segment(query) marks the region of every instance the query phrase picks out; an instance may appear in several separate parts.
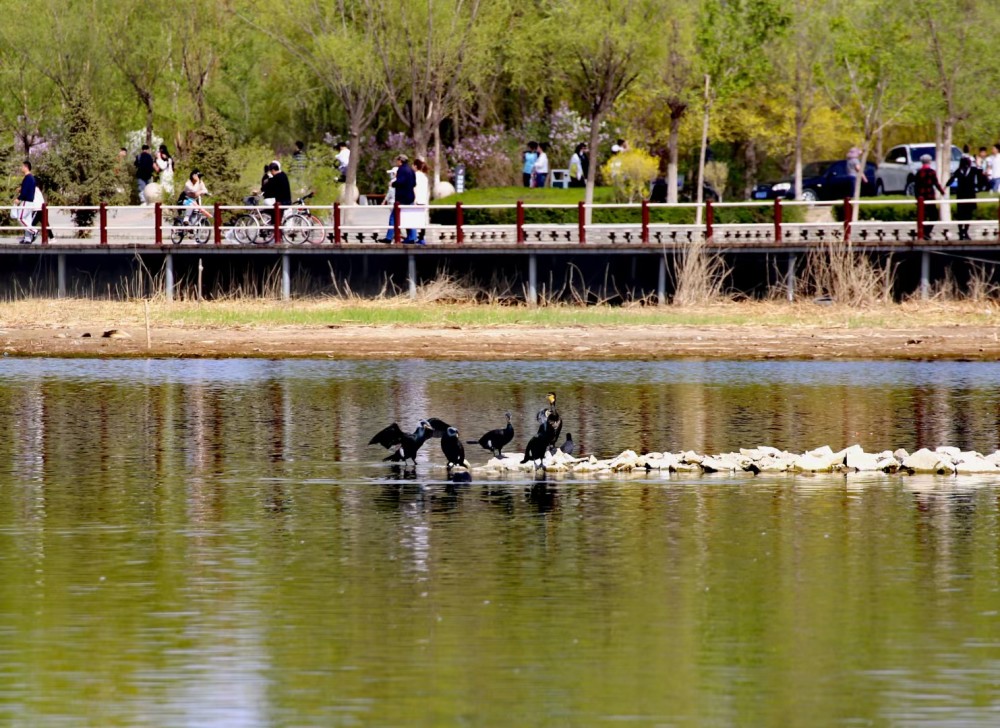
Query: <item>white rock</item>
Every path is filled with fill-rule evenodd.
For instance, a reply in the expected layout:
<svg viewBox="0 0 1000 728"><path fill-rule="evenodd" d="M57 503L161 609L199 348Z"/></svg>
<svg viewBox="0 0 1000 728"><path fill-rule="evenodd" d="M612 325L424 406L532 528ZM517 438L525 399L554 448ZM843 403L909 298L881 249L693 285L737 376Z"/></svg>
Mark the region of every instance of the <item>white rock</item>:
<svg viewBox="0 0 1000 728"><path fill-rule="evenodd" d="M741 448L739 452L742 455L753 460L760 460L764 455L760 448L748 449Z"/></svg>
<svg viewBox="0 0 1000 728"><path fill-rule="evenodd" d="M770 446L760 446L756 449L758 449L762 456L768 456L777 457L789 454L786 452Z"/></svg>
<svg viewBox="0 0 1000 728"><path fill-rule="evenodd" d="M925 448L921 449L901 459L901 466L916 472L936 472L941 459L940 455Z"/></svg>
<svg viewBox="0 0 1000 728"><path fill-rule="evenodd" d="M804 453L807 456L819 457L820 458L827 456L830 456L834 454L832 450L828 445L826 445Z"/></svg>
<svg viewBox="0 0 1000 728"><path fill-rule="evenodd" d="M832 451L828 453L813 454L815 451L797 457L794 462L794 469L807 472L827 472L842 464L842 459L837 457Z"/></svg>
<svg viewBox="0 0 1000 728"><path fill-rule="evenodd" d="M876 455L865 453L859 448L855 451L849 451L846 455L846 467L861 471L875 471L880 469L878 465L880 459Z"/></svg>
<svg viewBox="0 0 1000 728"><path fill-rule="evenodd" d="M890 455L889 457L883 457L878 460L876 467L878 470L886 472L895 472L900 468L900 464L898 460Z"/></svg>
<svg viewBox="0 0 1000 728"><path fill-rule="evenodd" d="M986 460L1000 465L1000 450L999 450L985 457Z"/></svg>
<svg viewBox="0 0 1000 728"><path fill-rule="evenodd" d="M961 452L959 448L951 446L940 446L935 449L935 452L942 455L946 455L953 458L957 457Z"/></svg>
<svg viewBox="0 0 1000 728"><path fill-rule="evenodd" d="M895 458L901 461L908 457L909 453L904 449L900 448L900 449L895 450L892 454Z"/></svg>
<svg viewBox="0 0 1000 728"><path fill-rule="evenodd" d="M977 458L970 458L962 460L956 465L956 472L960 474L971 474L994 473L1000 472L1000 466L982 457Z"/></svg>
<svg viewBox="0 0 1000 728"><path fill-rule="evenodd" d="M683 452L680 458L680 462L688 464L698 464L700 465L705 456L692 451Z"/></svg>
<svg viewBox="0 0 1000 728"><path fill-rule="evenodd" d="M704 457L700 463L702 468L708 472L732 472L738 469L742 469L738 464L721 457Z"/></svg>

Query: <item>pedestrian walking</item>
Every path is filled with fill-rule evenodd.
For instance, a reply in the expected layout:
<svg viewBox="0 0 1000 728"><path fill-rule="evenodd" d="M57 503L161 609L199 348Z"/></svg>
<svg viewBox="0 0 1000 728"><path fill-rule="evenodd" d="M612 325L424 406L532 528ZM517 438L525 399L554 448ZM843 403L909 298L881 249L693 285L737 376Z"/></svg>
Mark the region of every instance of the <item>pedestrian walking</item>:
<svg viewBox="0 0 1000 728"><path fill-rule="evenodd" d="M148 145L143 145L140 153L136 158L135 162L137 186L140 204L146 205L145 190L146 185L151 181L154 173L154 161Z"/></svg>
<svg viewBox="0 0 1000 728"><path fill-rule="evenodd" d="M987 158L986 165L986 170L989 183L989 188L993 193L1000 192L1000 142L992 146L992 154Z"/></svg>
<svg viewBox="0 0 1000 728"><path fill-rule="evenodd" d="M154 164L156 170L159 174L159 183L165 192L164 196L167 200L173 197L174 189L174 162L165 144L161 144L158 151Z"/></svg>
<svg viewBox="0 0 1000 728"><path fill-rule="evenodd" d="M915 175L915 195L918 200L924 200L924 210L923 241L930 241L934 225L927 225L926 221L935 221L939 219L939 209L936 203L937 193L944 194L944 190L939 182L936 170L931 166L932 158L930 154L924 154L919 158L922 165Z"/></svg>
<svg viewBox="0 0 1000 728"><path fill-rule="evenodd" d="M974 166L971 157L963 157L960 161L958 169L951 175L946 186L955 186L957 198L961 200L975 199L981 182L981 172ZM961 202L957 204L956 219L962 222L958 226L959 240L970 240L969 230L970 226L967 221L972 219L976 206L975 202Z"/></svg>
<svg viewBox="0 0 1000 728"><path fill-rule="evenodd" d="M401 153L397 158L398 167L396 171L395 178L391 185L394 191L395 197L394 203L400 205L413 205L415 201L416 175L409 162L407 155ZM379 241L383 243L394 243L395 215L395 210L390 214L389 227L385 237ZM416 229L408 229L406 238L403 242L410 243L416 242Z"/></svg>
<svg viewBox="0 0 1000 728"><path fill-rule="evenodd" d="M522 153L523 164L522 168L523 186L527 188L532 187L534 176L534 169L535 163L538 158L538 143L534 141L530 141L527 146L527 150Z"/></svg>
<svg viewBox="0 0 1000 728"><path fill-rule="evenodd" d="M25 228L23 237L20 241L21 244L31 244L37 236L38 232L34 227L34 219L35 213L44 202L32 172L32 166L30 160L25 160L22 165L22 171L23 175L18 194L14 201L16 207L12 214L21 224Z"/></svg>
<svg viewBox="0 0 1000 728"><path fill-rule="evenodd" d="M542 188L546 187L549 173L549 162L547 154L548 145L543 143L538 146L538 155L533 166L534 180L534 187L538 188Z"/></svg>
<svg viewBox="0 0 1000 728"><path fill-rule="evenodd" d="M569 163L569 186L577 188L585 187L586 183L589 164L588 147L586 143L577 144Z"/></svg>

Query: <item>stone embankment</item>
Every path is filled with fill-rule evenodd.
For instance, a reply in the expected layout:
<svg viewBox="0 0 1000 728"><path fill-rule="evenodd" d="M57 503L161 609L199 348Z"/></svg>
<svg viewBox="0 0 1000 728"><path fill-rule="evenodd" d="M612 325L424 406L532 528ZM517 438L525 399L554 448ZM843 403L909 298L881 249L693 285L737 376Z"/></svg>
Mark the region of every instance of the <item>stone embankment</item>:
<svg viewBox="0 0 1000 728"><path fill-rule="evenodd" d="M540 466L547 472L595 475L648 471L666 471L684 473L834 473L869 472L952 475L1000 473L1000 450L988 455L952 447L938 447L934 451L924 448L911 453L901 449L867 454L858 444L834 452L828 445L800 454L765 446L722 454L708 455L690 451L681 453L653 452L640 455L628 449L610 460L593 457L575 458L559 451L546 457ZM530 472L536 468L532 463L521 463L522 455L512 454L500 459L490 459L486 465L472 469L479 472Z"/></svg>

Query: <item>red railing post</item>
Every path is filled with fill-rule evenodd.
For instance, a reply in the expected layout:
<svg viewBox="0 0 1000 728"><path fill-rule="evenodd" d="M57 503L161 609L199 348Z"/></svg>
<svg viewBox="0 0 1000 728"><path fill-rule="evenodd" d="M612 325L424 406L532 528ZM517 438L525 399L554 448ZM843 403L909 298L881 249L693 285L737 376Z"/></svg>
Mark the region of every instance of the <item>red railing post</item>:
<svg viewBox="0 0 1000 728"><path fill-rule="evenodd" d="M108 245L107 219L107 203L101 202L99 206L99 237L100 245Z"/></svg>
<svg viewBox="0 0 1000 728"><path fill-rule="evenodd" d="M580 244L586 244L586 210L584 201L580 201L578 204L578 235Z"/></svg>
<svg viewBox="0 0 1000 728"><path fill-rule="evenodd" d="M456 201L455 211L456 213L456 243L460 245L464 243L464 215L461 201Z"/></svg>
<svg viewBox="0 0 1000 728"><path fill-rule="evenodd" d="M648 201L644 199L641 206L641 241L644 245L649 243L649 235L650 215Z"/></svg>
<svg viewBox="0 0 1000 728"><path fill-rule="evenodd" d="M516 240L517 244L522 244L525 242L524 227L524 209L522 200L518 200L516 204Z"/></svg>
<svg viewBox="0 0 1000 728"><path fill-rule="evenodd" d="M707 242L713 238L714 216L714 209L711 200L706 200L705 204L706 220L705 238Z"/></svg>
<svg viewBox="0 0 1000 728"><path fill-rule="evenodd" d="M780 243L782 238L782 207L780 198L775 198L774 205L774 229L775 243Z"/></svg>
<svg viewBox="0 0 1000 728"><path fill-rule="evenodd" d="M923 197L917 197L917 240L924 240L925 205L925 201Z"/></svg>
<svg viewBox="0 0 1000 728"><path fill-rule="evenodd" d="M850 242L851 230L851 224L854 212L852 198L845 198L844 203L843 237L845 243Z"/></svg>
<svg viewBox="0 0 1000 728"><path fill-rule="evenodd" d="M393 244L401 244L400 225L400 206L398 202L394 202L393 211Z"/></svg>
<svg viewBox="0 0 1000 728"><path fill-rule="evenodd" d="M213 206L213 229L214 241L216 245L222 245L221 212L220 203L216 202Z"/></svg>
<svg viewBox="0 0 1000 728"><path fill-rule="evenodd" d="M334 229L333 233L334 237L334 245L341 246L341 217L340 202L334 202L333 207L333 225Z"/></svg>
<svg viewBox="0 0 1000 728"><path fill-rule="evenodd" d="M154 204L154 241L156 245L162 245L163 238L162 233L162 202L158 202Z"/></svg>
<svg viewBox="0 0 1000 728"><path fill-rule="evenodd" d="M43 203L41 209L41 245L47 245L49 241L48 234L48 229L49 225L48 218L48 208L47 203Z"/></svg>
<svg viewBox="0 0 1000 728"><path fill-rule="evenodd" d="M280 203L276 202L275 201L273 215L274 237L275 245L279 245L283 243L281 230L282 220L282 212Z"/></svg>

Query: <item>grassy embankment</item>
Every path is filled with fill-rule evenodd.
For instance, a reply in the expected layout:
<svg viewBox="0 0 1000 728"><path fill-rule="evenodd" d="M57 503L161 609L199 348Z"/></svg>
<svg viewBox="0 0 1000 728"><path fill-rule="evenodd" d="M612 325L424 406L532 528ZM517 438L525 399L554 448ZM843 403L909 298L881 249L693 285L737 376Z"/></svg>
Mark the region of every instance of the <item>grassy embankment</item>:
<svg viewBox="0 0 1000 728"><path fill-rule="evenodd" d="M559 306L539 307L411 302L400 299L366 302L345 302L330 298L288 303L264 300L171 303L156 301L149 305L152 323L161 326L223 328L360 326L477 327L517 326L549 327L628 326L761 326L859 328L903 328L939 325L978 326L1000 324L1000 305L980 302L915 302L858 308L847 306L819 306L811 303L731 302L689 307L621 306ZM144 315L142 302L113 302L84 300L54 301L47 299L0 303L0 320L9 326L70 326L83 323L115 326L142 325Z"/></svg>

